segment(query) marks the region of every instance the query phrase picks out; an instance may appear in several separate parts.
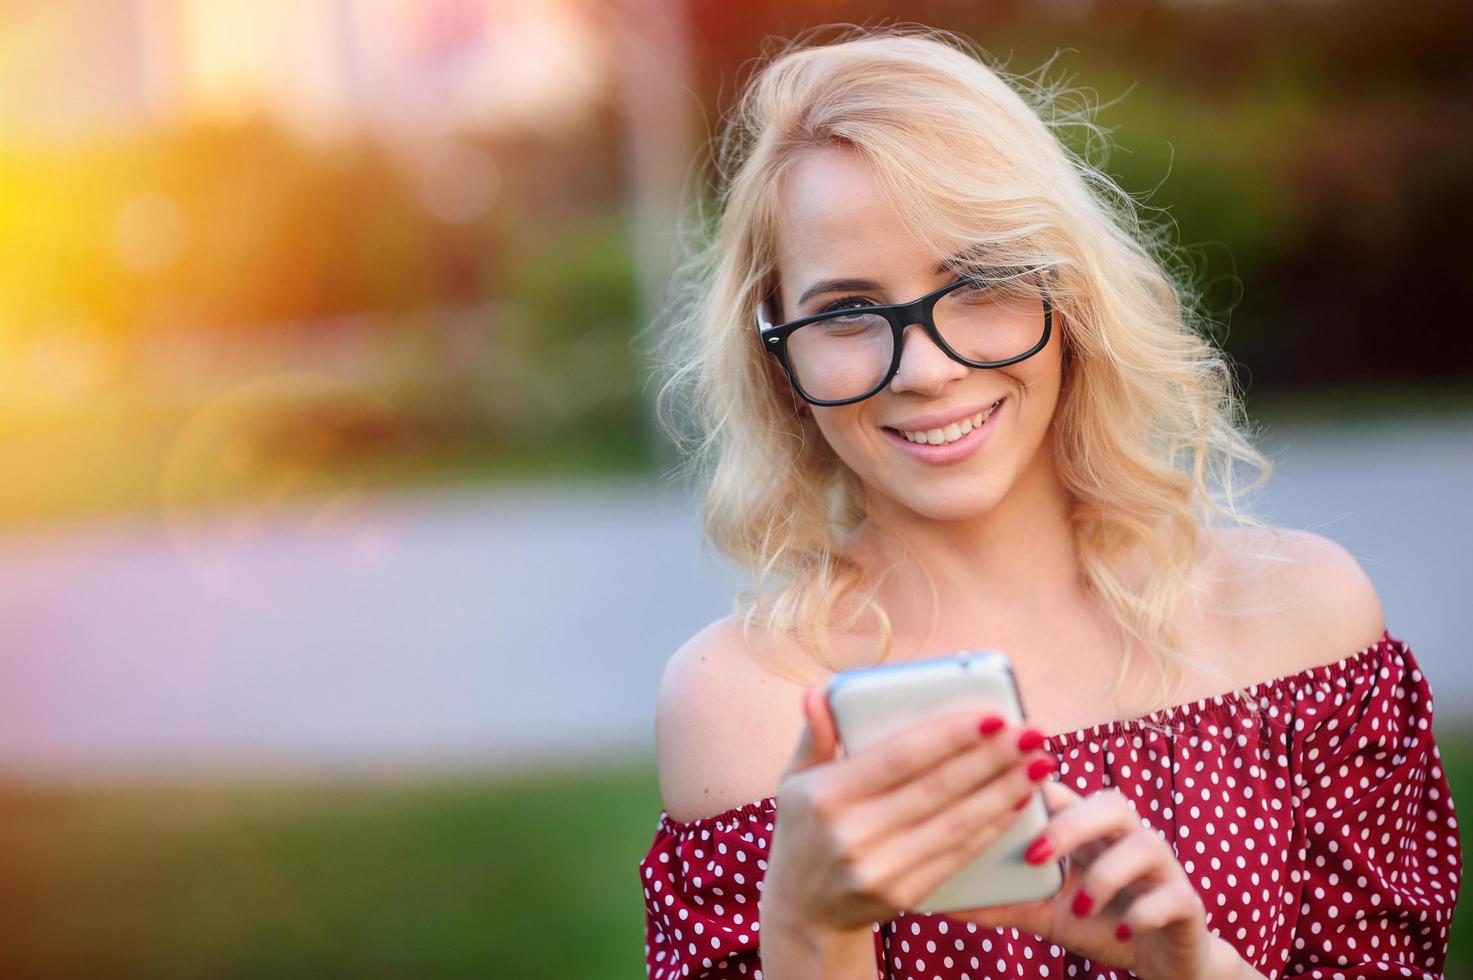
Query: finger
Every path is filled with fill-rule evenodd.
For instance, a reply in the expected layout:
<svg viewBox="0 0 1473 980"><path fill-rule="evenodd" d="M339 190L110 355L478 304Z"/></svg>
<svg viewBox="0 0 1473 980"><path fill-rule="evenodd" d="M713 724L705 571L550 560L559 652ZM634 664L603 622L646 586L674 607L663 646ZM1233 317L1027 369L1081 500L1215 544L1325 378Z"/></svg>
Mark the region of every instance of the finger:
<svg viewBox="0 0 1473 980"><path fill-rule="evenodd" d="M804 706L817 750L826 758L833 758L838 748L837 730L823 688L810 688L805 694Z"/></svg>
<svg viewBox="0 0 1473 980"><path fill-rule="evenodd" d="M831 716L820 688L805 688L802 703L804 725L793 754L783 773L784 779L790 774L802 771L834 758L837 746L837 740Z"/></svg>
<svg viewBox="0 0 1473 980"><path fill-rule="evenodd" d="M1009 905L985 906L945 913L949 916L958 916L965 911L965 920L980 926L989 927L1006 927L1015 925L1019 920L1020 903L1007 904Z"/></svg>
<svg viewBox="0 0 1473 980"><path fill-rule="evenodd" d="M989 737L978 729L984 712L967 709L952 711L938 718L916 723L854 754L850 765L843 766L832 778L832 789L837 795L849 799L861 799L880 795L931 769L961 752L972 749Z"/></svg>
<svg viewBox="0 0 1473 980"><path fill-rule="evenodd" d="M1083 871L1071 902L1071 908L1077 916L1086 916L1107 906L1129 886L1135 886L1135 892L1125 893L1127 897L1170 879L1174 858L1153 831L1140 828L1105 848Z"/></svg>
<svg viewBox="0 0 1473 980"><path fill-rule="evenodd" d="M1026 928L1026 931L1042 933L1046 930L1052 914L1049 909L1050 899L979 907L968 909L948 911L947 916L986 927L1005 927Z"/></svg>
<svg viewBox="0 0 1473 980"><path fill-rule="evenodd" d="M1042 833L1029 844L1028 851L1045 859L1053 859L1071 853L1092 842L1106 845L1142 826L1142 820L1124 796L1115 790L1101 790L1076 801L1052 814Z"/></svg>
<svg viewBox="0 0 1473 980"><path fill-rule="evenodd" d="M1005 727L980 740L971 750L963 751L887 793L857 804L851 812L855 833L862 839L871 834L889 834L898 829L916 825L963 802L993 781L1003 781L1011 803L1027 798L1039 782L1056 770L1057 764L1051 756L1038 750L1022 748L1035 742L1020 739L1025 729ZM990 811L990 803L979 803L974 800L972 807Z"/></svg>
<svg viewBox="0 0 1473 980"><path fill-rule="evenodd" d="M1158 930L1178 922L1192 922L1205 917L1205 910L1200 897L1188 881L1183 878L1178 878L1146 891L1129 904L1120 917L1122 922L1127 926L1131 935L1139 936L1151 930Z"/></svg>
<svg viewBox="0 0 1473 980"><path fill-rule="evenodd" d="M1044 800L1049 813L1054 813L1079 801L1084 798L1060 779L1053 779L1044 783L1042 787Z"/></svg>
<svg viewBox="0 0 1473 980"><path fill-rule="evenodd" d="M1035 782L1028 772L1028 761L1020 760L999 778L985 784L951 806L936 811L929 818L900 831L889 829L882 833L868 859L873 869L885 880L894 880L898 893L915 895L917 901L994 842L1018 819L1019 813L1014 804Z"/></svg>

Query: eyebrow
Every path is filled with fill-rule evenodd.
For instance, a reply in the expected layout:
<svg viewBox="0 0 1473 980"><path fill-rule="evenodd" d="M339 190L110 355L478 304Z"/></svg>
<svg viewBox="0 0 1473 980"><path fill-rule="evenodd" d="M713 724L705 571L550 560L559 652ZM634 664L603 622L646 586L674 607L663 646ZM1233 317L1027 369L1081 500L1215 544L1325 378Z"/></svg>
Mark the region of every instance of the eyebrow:
<svg viewBox="0 0 1473 980"><path fill-rule="evenodd" d="M830 292L850 290L868 290L881 288L880 284L872 280L860 278L836 278L818 281L809 287L799 298L796 305L800 306L815 296ZM948 271L948 264L976 258L975 256L963 253L955 255L939 264L932 275L940 275Z"/></svg>

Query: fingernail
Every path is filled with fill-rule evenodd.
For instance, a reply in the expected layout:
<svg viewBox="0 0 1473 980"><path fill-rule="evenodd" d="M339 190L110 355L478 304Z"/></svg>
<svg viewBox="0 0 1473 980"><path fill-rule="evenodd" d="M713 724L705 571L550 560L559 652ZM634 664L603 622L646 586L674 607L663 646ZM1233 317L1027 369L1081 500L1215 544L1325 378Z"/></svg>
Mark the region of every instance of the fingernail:
<svg viewBox="0 0 1473 980"><path fill-rule="evenodd" d="M1056 768L1056 762L1052 757L1046 756L1034 760L1027 768L1027 774L1029 779L1036 782L1043 779Z"/></svg>
<svg viewBox="0 0 1473 980"><path fill-rule="evenodd" d="M1032 798L1031 795L1024 797L1014 805L1013 810L1016 811L1020 811L1025 808Z"/></svg>
<svg viewBox="0 0 1473 980"><path fill-rule="evenodd" d="M1005 720L1001 717L994 714L983 717L979 725L979 730L982 735L991 735L1005 726Z"/></svg>
<svg viewBox="0 0 1473 980"><path fill-rule="evenodd" d="M1074 914L1081 917L1087 915L1092 907L1093 900L1085 891L1081 890L1077 892L1071 907Z"/></svg>
<svg viewBox="0 0 1473 980"><path fill-rule="evenodd" d="M1023 751L1030 751L1037 748L1042 745L1044 738L1042 732L1035 728L1029 727L1020 736L1018 743L1018 748Z"/></svg>
<svg viewBox="0 0 1473 980"><path fill-rule="evenodd" d="M1131 938L1132 932L1128 924L1122 921L1117 927L1115 931L1115 935L1118 940L1124 942Z"/></svg>
<svg viewBox="0 0 1473 980"><path fill-rule="evenodd" d="M1031 864L1040 864L1053 852L1053 846L1046 836L1040 836L1031 843L1024 854L1025 860Z"/></svg>

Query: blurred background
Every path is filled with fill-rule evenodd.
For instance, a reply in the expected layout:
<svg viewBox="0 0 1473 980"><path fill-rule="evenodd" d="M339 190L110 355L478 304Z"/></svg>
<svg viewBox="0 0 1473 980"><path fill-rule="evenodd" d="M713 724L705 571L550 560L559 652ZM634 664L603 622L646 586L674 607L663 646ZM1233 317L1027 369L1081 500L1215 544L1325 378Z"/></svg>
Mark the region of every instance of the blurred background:
<svg viewBox="0 0 1473 980"><path fill-rule="evenodd" d="M1185 243L1278 473L1260 503L1267 518L1341 540L1376 579L1392 634L1411 643L1438 696L1437 730L1458 802L1473 798L1473 669L1469 665L1473 463L1473 246L1473 16L1463 0L1425 0L1409 10L1367 0L1056 0L1038 3L605 0L0 0L0 977L601 977L642 975L643 891L637 871L661 809L653 755L653 698L665 658L700 627L724 614L741 579L701 547L695 502L651 420L650 350L684 208L712 192L702 148L764 50L815 24L914 21L965 33L1020 74L1037 70L1094 104L1109 141L1066 132ZM1460 909L1449 975L1470 975L1469 913Z"/></svg>

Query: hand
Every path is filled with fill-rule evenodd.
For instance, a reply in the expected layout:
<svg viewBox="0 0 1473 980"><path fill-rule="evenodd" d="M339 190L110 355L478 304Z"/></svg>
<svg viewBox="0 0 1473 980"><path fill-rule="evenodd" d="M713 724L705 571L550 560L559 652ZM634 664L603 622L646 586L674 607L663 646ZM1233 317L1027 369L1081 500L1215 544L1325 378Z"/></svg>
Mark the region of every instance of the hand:
<svg viewBox="0 0 1473 980"><path fill-rule="evenodd" d="M777 811L763 891L764 923L768 914L785 930L869 931L874 922L884 922L909 909L1001 835L1019 815L1015 805L1031 797L1056 764L1039 749L1043 734L1035 730L1020 744L1024 729L994 717L986 726L977 712L958 712L911 727L857 753L836 759L837 740L832 718L818 689L805 696L806 727L777 790Z"/></svg>
<svg viewBox="0 0 1473 980"><path fill-rule="evenodd" d="M1122 793L1108 788L1083 797L1054 779L1044 783L1044 794L1051 816L1037 842L1038 862L1067 858L1065 882L1059 893L1044 900L945 913L948 917L988 926L1009 926L1032 932L1081 955L1132 971L1144 980L1227 980L1246 967L1233 948L1207 930L1204 906L1166 841L1145 824Z"/></svg>

